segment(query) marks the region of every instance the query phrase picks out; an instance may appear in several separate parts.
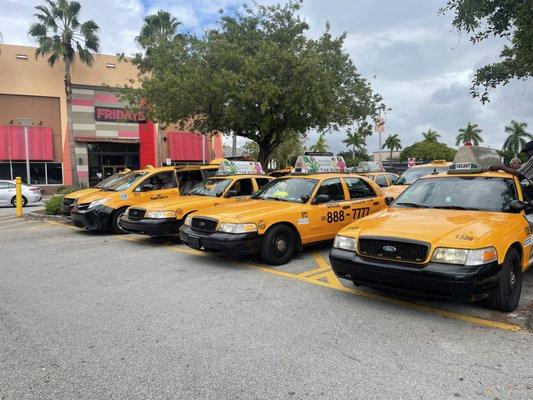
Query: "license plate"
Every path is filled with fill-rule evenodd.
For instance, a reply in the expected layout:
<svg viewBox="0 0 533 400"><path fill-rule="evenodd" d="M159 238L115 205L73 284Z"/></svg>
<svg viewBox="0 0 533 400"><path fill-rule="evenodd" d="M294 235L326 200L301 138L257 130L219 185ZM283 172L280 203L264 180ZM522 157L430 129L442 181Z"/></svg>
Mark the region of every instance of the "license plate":
<svg viewBox="0 0 533 400"><path fill-rule="evenodd" d="M189 238L189 246L194 247L192 248L200 249L201 247L201 241L199 237L191 236Z"/></svg>

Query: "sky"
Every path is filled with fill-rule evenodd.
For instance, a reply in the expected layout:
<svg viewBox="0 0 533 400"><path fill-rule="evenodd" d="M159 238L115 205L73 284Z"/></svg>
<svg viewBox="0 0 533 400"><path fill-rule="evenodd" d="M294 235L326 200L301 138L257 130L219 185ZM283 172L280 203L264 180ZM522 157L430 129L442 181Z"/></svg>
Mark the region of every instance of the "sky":
<svg viewBox="0 0 533 400"><path fill-rule="evenodd" d="M454 146L458 129L470 122L479 123L486 146L500 148L505 140L504 126L512 119L529 123L529 132L533 132L533 82L515 81L490 93L491 102L484 105L469 95L469 88L475 69L497 59L503 44L502 40L492 39L473 46L466 35L461 35L451 27L451 15L439 15L438 10L446 0L304 0L301 14L310 25L309 35L314 38L323 32L326 22L330 22L333 33L337 35L347 31L345 47L361 74L369 80L374 90L382 95L386 104L391 110L387 112L384 137L392 133L399 135L404 147L420 139L422 131L432 128L440 133L444 142ZM134 41L144 17L160 9L167 10L183 23L182 30L200 33L216 24L220 10L231 14L247 0L82 0L82 20L93 19L100 27L102 53L109 54L122 53L129 54L139 51ZM0 0L0 29L5 43L33 45L26 32L33 19L33 7L44 2L37 0ZM328 134L327 138L330 149L336 152L344 150L345 131ZM378 150L378 137L374 135L367 140L369 152ZM316 142L317 132L310 132L307 141L308 146ZM272 3L274 0L258 0L259 3Z"/></svg>

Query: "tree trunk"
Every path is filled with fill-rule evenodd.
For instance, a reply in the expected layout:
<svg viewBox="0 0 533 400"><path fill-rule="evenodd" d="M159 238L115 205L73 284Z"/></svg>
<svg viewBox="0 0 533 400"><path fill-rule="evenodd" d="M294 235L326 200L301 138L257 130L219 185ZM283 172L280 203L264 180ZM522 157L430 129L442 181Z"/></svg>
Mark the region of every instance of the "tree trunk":
<svg viewBox="0 0 533 400"><path fill-rule="evenodd" d="M71 71L71 63L68 59L65 62L65 87L66 95L67 117L67 136L69 140L70 154L70 160L71 166L70 166L72 178L72 186L75 187L79 186L77 171L77 165L75 151L75 141L73 131L72 108L72 94Z"/></svg>
<svg viewBox="0 0 533 400"><path fill-rule="evenodd" d="M258 160L261 164L265 173L268 169L268 165L271 157L272 150L269 144L265 145L259 144L259 149Z"/></svg>
<svg viewBox="0 0 533 400"><path fill-rule="evenodd" d="M392 157L393 153L393 149L391 146L390 153L390 161L389 159L390 163L391 168L393 166Z"/></svg>

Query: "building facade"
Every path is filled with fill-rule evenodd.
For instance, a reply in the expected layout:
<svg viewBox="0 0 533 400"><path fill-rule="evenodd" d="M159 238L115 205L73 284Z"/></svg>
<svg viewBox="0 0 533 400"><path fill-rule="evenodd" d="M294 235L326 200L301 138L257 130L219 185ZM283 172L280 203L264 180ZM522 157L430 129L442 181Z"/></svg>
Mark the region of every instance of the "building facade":
<svg viewBox="0 0 533 400"><path fill-rule="evenodd" d="M208 138L189 132L172 129L162 131L142 114L128 111L110 88L122 86L137 77L137 70L132 64L110 55L95 55L93 66L88 66L75 61L72 72L73 95L72 106L73 132L75 143L75 156L79 181L86 186L93 185L103 178L125 168L136 169L149 165L190 163L206 161L222 155L222 143L220 135ZM70 174L70 146L67 131L67 110L64 83L64 65L59 60L52 69L45 58L35 58L35 48L24 46L0 45L0 179L11 179L15 176L21 176L24 181L46 186L69 185L72 181Z"/></svg>

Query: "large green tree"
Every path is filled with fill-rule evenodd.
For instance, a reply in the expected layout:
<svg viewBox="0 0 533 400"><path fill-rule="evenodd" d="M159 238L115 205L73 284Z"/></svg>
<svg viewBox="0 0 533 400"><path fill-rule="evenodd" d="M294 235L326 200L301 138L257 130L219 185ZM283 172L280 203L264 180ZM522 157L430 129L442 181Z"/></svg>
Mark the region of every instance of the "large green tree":
<svg viewBox="0 0 533 400"><path fill-rule="evenodd" d="M422 142L417 142L410 146L404 148L400 155L400 160L405 162L409 158L413 157L424 162L430 162L434 160L443 160L452 161L455 156L456 151L443 143L437 142L420 141Z"/></svg>
<svg viewBox="0 0 533 400"><path fill-rule="evenodd" d="M232 16L222 16L217 27L198 37L184 34L149 47L145 53L135 57L134 62L140 68L139 89L128 88L123 92L133 105L143 99L148 115L160 123L181 123L188 128L203 133L218 131L251 139L259 145L259 161L266 167L273 153L286 139L289 131L302 137L312 128L320 132L333 131L374 115L382 99L373 93L367 80L361 77L344 48L345 34L334 38L328 25L323 33L314 39L307 36L309 25L298 16L300 1L290 1L282 5L244 7L244 11Z"/></svg>
<svg viewBox="0 0 533 400"><path fill-rule="evenodd" d="M481 137L482 130L479 128L478 124L469 122L466 127L459 129L459 133L456 137L456 144L457 146L461 144L470 143L476 146L478 146L483 140Z"/></svg>
<svg viewBox="0 0 533 400"><path fill-rule="evenodd" d="M390 157L389 159L391 167L393 165L392 154L393 156L393 151L402 149L401 141L398 135L399 134L390 134L386 139L383 145L382 144L382 149L386 148L390 150Z"/></svg>
<svg viewBox="0 0 533 400"><path fill-rule="evenodd" d="M341 141L351 148L352 156L355 159L357 151L366 151L366 138L372 135L372 126L366 121L361 121L355 131L349 128L347 131L347 137Z"/></svg>
<svg viewBox="0 0 533 400"><path fill-rule="evenodd" d="M77 165L75 154L75 141L73 133L72 108L72 90L71 71L76 58L88 65L92 65L93 59L93 53L99 52L98 25L91 20L80 22L79 17L81 6L78 2L65 0L47 0L46 4L35 7L37 11L35 15L37 21L30 26L28 33L38 44L35 54L36 57L48 57L48 62L52 68L59 59L64 63L64 76L67 111L67 133L70 145L70 164L73 186L78 186Z"/></svg>
<svg viewBox="0 0 533 400"><path fill-rule="evenodd" d="M327 152L329 149L326 138L324 133L320 134L315 144L313 144L309 149L313 152Z"/></svg>
<svg viewBox="0 0 533 400"><path fill-rule="evenodd" d="M422 132L423 138L424 136L424 141L433 142L438 142L438 140L441 136L438 132L432 129L428 129L426 132Z"/></svg>
<svg viewBox="0 0 533 400"><path fill-rule="evenodd" d="M504 143L502 150L512 152L517 159L519 153L526 143L526 139L528 141L533 140L533 136L526 131L527 127L527 123L511 120L510 124L505 127L505 133L508 135Z"/></svg>
<svg viewBox="0 0 533 400"><path fill-rule="evenodd" d="M139 35L135 38L138 44L145 50L157 45L160 41L172 41L178 32L178 28L181 23L169 13L165 11L160 10L155 14L144 17L144 25L141 28Z"/></svg>
<svg viewBox="0 0 533 400"><path fill-rule="evenodd" d="M440 12L450 12L454 14L453 25L459 31L469 33L471 42L475 44L492 37L497 37L505 39L505 43L501 52L500 51L500 61L480 67L476 72L471 90L472 96L480 98L483 103L489 100L488 90L507 83L512 79L526 79L533 76L533 1L529 0L448 0Z"/></svg>

